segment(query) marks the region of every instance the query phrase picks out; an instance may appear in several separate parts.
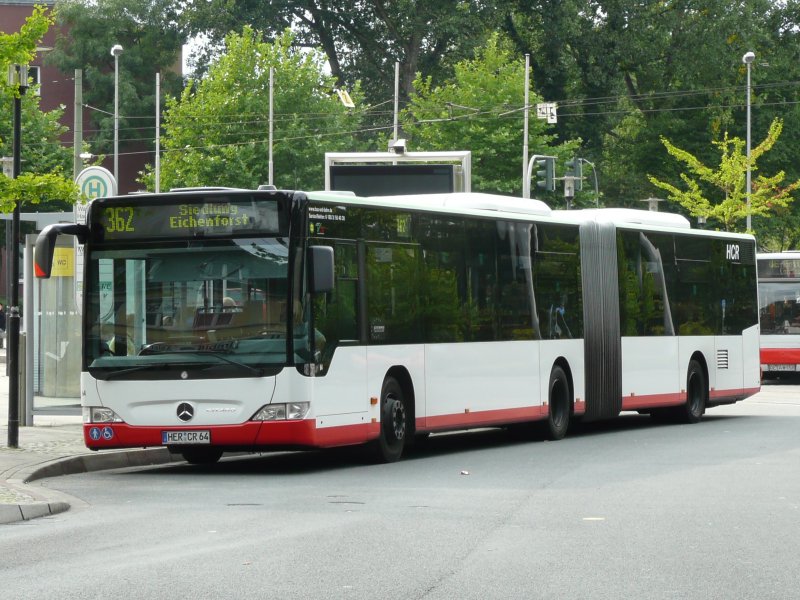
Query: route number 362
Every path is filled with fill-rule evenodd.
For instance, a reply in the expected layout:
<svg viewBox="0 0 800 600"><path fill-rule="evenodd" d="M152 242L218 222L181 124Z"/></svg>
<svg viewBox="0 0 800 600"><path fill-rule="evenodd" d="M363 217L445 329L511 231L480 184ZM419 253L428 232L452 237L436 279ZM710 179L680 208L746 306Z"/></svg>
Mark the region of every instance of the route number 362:
<svg viewBox="0 0 800 600"><path fill-rule="evenodd" d="M135 230L133 223L133 209L129 207L115 207L106 209L107 225L107 232L113 233L128 232L134 232Z"/></svg>

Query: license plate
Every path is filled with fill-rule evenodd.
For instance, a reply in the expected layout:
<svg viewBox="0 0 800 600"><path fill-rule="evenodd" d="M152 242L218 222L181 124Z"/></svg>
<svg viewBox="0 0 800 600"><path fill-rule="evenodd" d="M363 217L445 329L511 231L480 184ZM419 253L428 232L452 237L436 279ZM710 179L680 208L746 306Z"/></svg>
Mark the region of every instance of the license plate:
<svg viewBox="0 0 800 600"><path fill-rule="evenodd" d="M206 430L191 431L185 430L183 431L162 431L162 443L166 445L189 444L211 444L210 431Z"/></svg>
<svg viewBox="0 0 800 600"><path fill-rule="evenodd" d="M792 364L772 364L767 366L767 370L770 371L792 371L792 372L796 371L796 365Z"/></svg>

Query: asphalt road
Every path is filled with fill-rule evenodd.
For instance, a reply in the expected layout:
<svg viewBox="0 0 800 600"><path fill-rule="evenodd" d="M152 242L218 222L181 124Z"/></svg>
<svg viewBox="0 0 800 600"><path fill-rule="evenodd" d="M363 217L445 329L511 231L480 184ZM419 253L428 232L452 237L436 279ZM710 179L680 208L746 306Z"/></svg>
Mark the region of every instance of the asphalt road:
<svg viewBox="0 0 800 600"><path fill-rule="evenodd" d="M100 472L44 480L42 484L80 499L67 514L2 527L0 534L0 579L5 598L380 598L384 599L517 598L740 598L797 598L800 582L800 385L769 385L754 400L710 410L699 425L662 425L633 413L610 423L585 425L560 442L522 441L502 431L481 431L435 437L399 464L366 465L352 452L293 453L226 459L210 469L179 465Z"/></svg>

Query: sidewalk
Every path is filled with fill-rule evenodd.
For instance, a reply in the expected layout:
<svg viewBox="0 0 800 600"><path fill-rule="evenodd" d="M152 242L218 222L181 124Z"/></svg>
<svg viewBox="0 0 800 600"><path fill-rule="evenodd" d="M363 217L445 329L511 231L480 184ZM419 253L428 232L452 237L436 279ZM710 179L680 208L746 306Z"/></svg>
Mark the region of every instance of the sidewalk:
<svg viewBox="0 0 800 600"><path fill-rule="evenodd" d="M0 525L58 513L68 510L70 506L62 495L43 486L29 485L33 481L48 477L107 469L165 463L177 460L164 448L93 452L86 448L83 441L82 420L81 416L34 415L33 426L19 427L19 449L8 448L8 399L9 385L5 367L5 347L0 352Z"/></svg>

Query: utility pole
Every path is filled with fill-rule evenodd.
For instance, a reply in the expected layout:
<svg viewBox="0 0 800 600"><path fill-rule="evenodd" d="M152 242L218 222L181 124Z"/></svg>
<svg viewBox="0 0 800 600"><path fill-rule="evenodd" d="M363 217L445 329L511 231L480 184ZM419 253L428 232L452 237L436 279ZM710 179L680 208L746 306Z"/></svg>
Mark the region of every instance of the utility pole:
<svg viewBox="0 0 800 600"><path fill-rule="evenodd" d="M160 120L160 71L155 77L156 94L155 101L155 192L160 193L160 130L161 125Z"/></svg>
<svg viewBox="0 0 800 600"><path fill-rule="evenodd" d="M746 190L747 194L746 203L746 223L747 231L751 233L751 198L752 194L751 171L751 65L755 58L755 54L751 51L742 56L742 61L746 64L747 74L746 99L746 156L747 160L746 171Z"/></svg>
<svg viewBox="0 0 800 600"><path fill-rule="evenodd" d="M83 129L82 114L82 69L75 69L74 74L74 113L73 120L74 124L73 131L73 180L76 179L82 169L83 163L81 158L82 148L82 133Z"/></svg>
<svg viewBox="0 0 800 600"><path fill-rule="evenodd" d="M525 54L525 61L524 92L524 113L523 136L523 153L522 174L523 178L522 195L523 198L530 198L530 182L528 170L528 162L529 148L528 144L529 138L529 89L530 59L530 54Z"/></svg>
<svg viewBox="0 0 800 600"><path fill-rule="evenodd" d="M273 186L273 133L274 121L273 106L274 84L274 67L270 67L269 82L269 133L268 156L268 184Z"/></svg>
<svg viewBox="0 0 800 600"><path fill-rule="evenodd" d="M15 202L12 218L12 245L10 258L11 266L11 295L7 321L8 342L7 357L9 386L8 397L8 448L19 448L19 343L20 325L19 302L19 256L20 234L20 213L19 198ZM28 80L27 65L13 65L9 71L9 86L17 88L18 92L14 99L13 116L13 179L17 178L21 171L21 109L22 97L27 89Z"/></svg>
<svg viewBox="0 0 800 600"><path fill-rule="evenodd" d="M111 54L114 58L114 163L113 161L114 169L113 174L118 187L119 186L118 163L119 147L119 56L123 51L123 47L116 43L111 49Z"/></svg>

